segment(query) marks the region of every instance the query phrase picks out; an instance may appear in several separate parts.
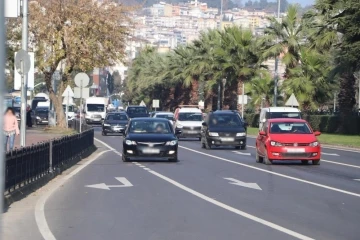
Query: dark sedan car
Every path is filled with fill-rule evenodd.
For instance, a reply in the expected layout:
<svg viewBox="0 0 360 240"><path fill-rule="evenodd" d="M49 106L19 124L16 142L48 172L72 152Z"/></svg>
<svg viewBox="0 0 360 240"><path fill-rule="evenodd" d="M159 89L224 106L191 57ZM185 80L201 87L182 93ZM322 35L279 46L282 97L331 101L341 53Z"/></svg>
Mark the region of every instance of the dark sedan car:
<svg viewBox="0 0 360 240"><path fill-rule="evenodd" d="M102 125L102 135L112 134L117 133L117 134L122 133L124 133L128 123L128 117L126 113L124 112L111 112L107 114Z"/></svg>
<svg viewBox="0 0 360 240"><path fill-rule="evenodd" d="M176 162L178 159L178 139L170 123L167 119L149 118L135 118L130 120L128 127L125 132L123 140L123 147L122 160L125 161L140 159L138 160L155 159L162 159Z"/></svg>
<svg viewBox="0 0 360 240"><path fill-rule="evenodd" d="M233 146L237 149L246 149L246 128L245 130L246 123L244 123L236 111L228 111L218 110L220 111L210 112L203 124L201 132L201 143L203 148L209 149L213 146Z"/></svg>

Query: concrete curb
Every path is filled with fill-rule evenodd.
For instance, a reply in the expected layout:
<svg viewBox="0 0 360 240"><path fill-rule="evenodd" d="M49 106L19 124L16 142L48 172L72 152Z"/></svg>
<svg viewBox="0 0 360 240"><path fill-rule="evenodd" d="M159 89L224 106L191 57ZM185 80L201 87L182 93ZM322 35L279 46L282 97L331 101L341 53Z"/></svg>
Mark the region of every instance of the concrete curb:
<svg viewBox="0 0 360 240"><path fill-rule="evenodd" d="M86 150L80 155L65 163L61 167L56 169L51 173L47 174L47 175L36 180L28 184L22 186L10 192L5 192L4 195L4 211L13 203L22 199L44 186L53 179L59 175L60 175L66 170L73 166L83 159L88 157L94 153L97 149L98 148L94 145L93 145Z"/></svg>

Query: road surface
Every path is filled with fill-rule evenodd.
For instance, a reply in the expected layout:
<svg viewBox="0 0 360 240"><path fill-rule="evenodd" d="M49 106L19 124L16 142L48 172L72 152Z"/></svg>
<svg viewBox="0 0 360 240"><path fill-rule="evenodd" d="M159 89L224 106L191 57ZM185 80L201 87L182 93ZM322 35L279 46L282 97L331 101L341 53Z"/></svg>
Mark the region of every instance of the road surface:
<svg viewBox="0 0 360 240"><path fill-rule="evenodd" d="M105 152L64 183L49 196L43 208L46 225L41 220L37 222L41 230L58 240L96 240L100 239L145 240L214 240L265 239L269 240L290 239L358 240L360 235L360 152L323 149L322 161L320 166L309 165L305 166L295 162L277 163L269 166L255 162L254 139L248 137L248 146L246 150L237 150L229 148L206 150L201 148L199 141L181 140L179 150L179 163L157 162L139 162L125 163L121 161L122 143L122 136L101 136L99 129L96 129L97 145L105 144L110 151ZM35 216L41 219L41 214L35 212Z"/></svg>

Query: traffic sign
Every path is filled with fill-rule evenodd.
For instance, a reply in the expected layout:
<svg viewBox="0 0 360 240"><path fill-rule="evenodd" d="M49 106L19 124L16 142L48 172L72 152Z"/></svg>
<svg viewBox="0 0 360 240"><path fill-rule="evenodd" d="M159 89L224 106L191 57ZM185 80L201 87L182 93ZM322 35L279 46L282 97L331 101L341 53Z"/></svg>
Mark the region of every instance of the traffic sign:
<svg viewBox="0 0 360 240"><path fill-rule="evenodd" d="M247 104L248 102L248 96L246 95L238 95L238 104L243 104ZM244 99L244 103L243 103L243 99Z"/></svg>
<svg viewBox="0 0 360 240"><path fill-rule="evenodd" d="M62 97L72 97L70 98L74 97L74 93L70 86L68 85L66 89L64 91L62 95Z"/></svg>
<svg viewBox="0 0 360 240"><path fill-rule="evenodd" d="M74 81L77 87L82 88L84 88L88 86L90 81L90 80L89 76L86 73L82 72L80 73L79 73L75 76Z"/></svg>
<svg viewBox="0 0 360 240"><path fill-rule="evenodd" d="M144 101L140 101L142 102L138 105L142 106L146 106L145 102Z"/></svg>
<svg viewBox="0 0 360 240"><path fill-rule="evenodd" d="M285 106L298 107L299 107L299 104L294 94L295 93L293 93L285 104Z"/></svg>
<svg viewBox="0 0 360 240"><path fill-rule="evenodd" d="M27 51L21 49L21 50L18 51L15 56L15 67L18 73L21 74L26 74L30 71L31 65L30 55L29 55Z"/></svg>
<svg viewBox="0 0 360 240"><path fill-rule="evenodd" d="M90 94L90 88L83 88L75 87L74 90L74 98L89 98Z"/></svg>
<svg viewBox="0 0 360 240"><path fill-rule="evenodd" d="M158 99L154 99L152 105L153 108L159 108L159 100Z"/></svg>

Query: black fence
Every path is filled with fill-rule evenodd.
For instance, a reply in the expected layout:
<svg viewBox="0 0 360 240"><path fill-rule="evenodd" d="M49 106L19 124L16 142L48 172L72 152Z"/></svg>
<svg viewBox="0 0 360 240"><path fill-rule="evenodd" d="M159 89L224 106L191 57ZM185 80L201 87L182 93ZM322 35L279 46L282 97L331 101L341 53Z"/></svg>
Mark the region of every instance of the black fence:
<svg viewBox="0 0 360 240"><path fill-rule="evenodd" d="M32 146L25 147L6 153L5 180L5 191L9 192L42 178L60 170L64 169L63 166L80 159L81 155L90 149L94 146L94 129L88 129L80 133L63 137L34 145Z"/></svg>
<svg viewBox="0 0 360 240"><path fill-rule="evenodd" d="M69 128L71 128L78 132L80 132L80 120L75 119L71 121L69 121ZM92 129L92 127L88 125L83 121L81 125L81 130L82 132L87 130Z"/></svg>

